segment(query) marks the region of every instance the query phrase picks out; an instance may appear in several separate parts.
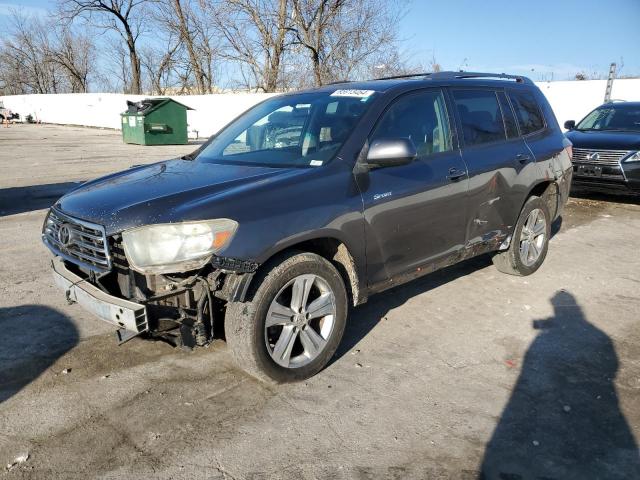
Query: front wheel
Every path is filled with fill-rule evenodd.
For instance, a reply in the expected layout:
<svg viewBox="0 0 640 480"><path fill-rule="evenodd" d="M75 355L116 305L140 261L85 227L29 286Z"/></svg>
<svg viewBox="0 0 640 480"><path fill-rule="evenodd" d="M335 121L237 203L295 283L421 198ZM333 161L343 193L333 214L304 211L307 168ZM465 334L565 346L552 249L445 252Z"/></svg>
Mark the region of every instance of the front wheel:
<svg viewBox="0 0 640 480"><path fill-rule="evenodd" d="M332 264L318 255L310 253L293 253L254 279L255 288L250 293L250 301L229 303L225 317L225 336L234 359L241 368L257 378L268 381L283 382L297 381L311 377L323 368L333 356L342 338L346 321L348 306L346 290L340 274Z"/></svg>
<svg viewBox="0 0 640 480"><path fill-rule="evenodd" d="M514 231L509 249L494 255L493 262L498 270L504 273L521 276L531 275L542 265L547 254L551 223L549 211L546 203L540 197L531 196L524 205Z"/></svg>

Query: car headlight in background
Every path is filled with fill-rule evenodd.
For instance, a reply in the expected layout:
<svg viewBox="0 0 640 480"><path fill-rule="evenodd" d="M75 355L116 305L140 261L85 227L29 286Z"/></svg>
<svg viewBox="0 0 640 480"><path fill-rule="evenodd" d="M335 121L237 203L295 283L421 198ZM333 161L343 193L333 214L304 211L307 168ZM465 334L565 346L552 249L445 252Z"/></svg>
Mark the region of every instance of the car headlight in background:
<svg viewBox="0 0 640 480"><path fill-rule="evenodd" d="M229 244L237 229L239 223L229 219L216 219L212 220L169 224L159 224L133 228L122 233L124 250L131 267L135 270L145 274L154 274L183 272L200 268L206 264L213 254L222 250Z"/></svg>
<svg viewBox="0 0 640 480"><path fill-rule="evenodd" d="M638 151L629 156L623 161L627 162L640 162L640 151Z"/></svg>

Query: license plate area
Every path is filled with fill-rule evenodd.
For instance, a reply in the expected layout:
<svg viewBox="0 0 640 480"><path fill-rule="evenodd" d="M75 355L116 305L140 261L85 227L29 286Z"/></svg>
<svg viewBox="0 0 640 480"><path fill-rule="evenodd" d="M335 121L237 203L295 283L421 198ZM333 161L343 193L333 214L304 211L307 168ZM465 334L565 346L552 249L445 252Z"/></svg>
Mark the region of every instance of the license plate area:
<svg viewBox="0 0 640 480"><path fill-rule="evenodd" d="M595 165L586 165L582 164L577 166L577 170L576 174L580 176L591 177L602 177L602 167Z"/></svg>

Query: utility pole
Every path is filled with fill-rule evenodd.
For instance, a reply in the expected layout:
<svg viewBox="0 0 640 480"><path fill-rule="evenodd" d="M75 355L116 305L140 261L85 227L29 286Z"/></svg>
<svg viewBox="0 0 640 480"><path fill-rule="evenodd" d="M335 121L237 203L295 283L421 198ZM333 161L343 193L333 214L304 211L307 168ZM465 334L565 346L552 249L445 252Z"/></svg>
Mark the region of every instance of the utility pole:
<svg viewBox="0 0 640 480"><path fill-rule="evenodd" d="M611 99L611 95L613 83L616 73L616 63L611 63L607 82L604 100L604 103L608 103Z"/></svg>

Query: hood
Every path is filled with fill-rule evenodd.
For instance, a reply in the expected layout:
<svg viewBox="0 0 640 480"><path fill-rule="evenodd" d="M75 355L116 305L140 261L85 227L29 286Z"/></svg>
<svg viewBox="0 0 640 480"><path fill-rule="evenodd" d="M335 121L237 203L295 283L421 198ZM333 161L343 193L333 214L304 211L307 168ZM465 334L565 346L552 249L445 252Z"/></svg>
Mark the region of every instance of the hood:
<svg viewBox="0 0 640 480"><path fill-rule="evenodd" d="M163 223L211 218L211 208L202 209L203 205L219 204L221 208L231 194L245 191L253 185L262 185L278 177L302 173L305 169L292 169L251 166L224 165L184 160L171 160L134 168L87 182L67 194L55 203L55 207L68 215L105 226L108 235L139 225Z"/></svg>
<svg viewBox="0 0 640 480"><path fill-rule="evenodd" d="M572 130L565 133L565 135L573 144L574 148L586 148L612 150L640 150L640 132L603 131L584 131Z"/></svg>

